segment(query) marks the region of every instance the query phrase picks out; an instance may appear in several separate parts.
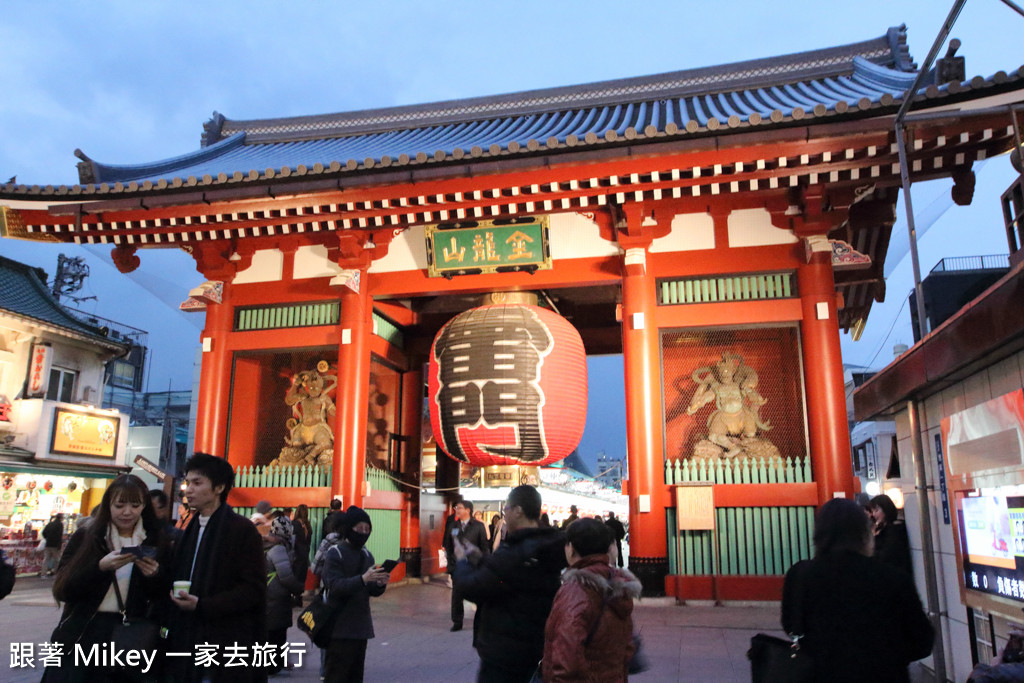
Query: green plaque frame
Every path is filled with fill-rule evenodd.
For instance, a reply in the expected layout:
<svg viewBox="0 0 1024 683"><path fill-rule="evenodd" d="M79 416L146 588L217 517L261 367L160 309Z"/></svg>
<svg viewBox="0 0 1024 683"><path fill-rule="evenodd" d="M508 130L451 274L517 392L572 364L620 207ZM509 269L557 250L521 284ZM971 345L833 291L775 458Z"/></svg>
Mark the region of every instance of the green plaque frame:
<svg viewBox="0 0 1024 683"><path fill-rule="evenodd" d="M498 220L468 221L430 225L425 228L429 276L450 278L459 275L511 272L533 272L552 268L549 244L549 217L543 216Z"/></svg>

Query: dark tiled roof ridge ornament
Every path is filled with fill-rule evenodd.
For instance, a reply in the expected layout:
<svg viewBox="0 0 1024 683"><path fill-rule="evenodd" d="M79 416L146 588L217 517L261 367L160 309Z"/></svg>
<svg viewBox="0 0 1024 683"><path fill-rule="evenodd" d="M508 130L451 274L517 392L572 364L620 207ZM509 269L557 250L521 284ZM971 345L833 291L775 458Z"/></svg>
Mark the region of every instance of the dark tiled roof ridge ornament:
<svg viewBox="0 0 1024 683"><path fill-rule="evenodd" d="M204 131L201 137L201 147L205 148L219 142L223 137L223 130L226 119L223 115L214 110L210 120L203 124Z"/></svg>

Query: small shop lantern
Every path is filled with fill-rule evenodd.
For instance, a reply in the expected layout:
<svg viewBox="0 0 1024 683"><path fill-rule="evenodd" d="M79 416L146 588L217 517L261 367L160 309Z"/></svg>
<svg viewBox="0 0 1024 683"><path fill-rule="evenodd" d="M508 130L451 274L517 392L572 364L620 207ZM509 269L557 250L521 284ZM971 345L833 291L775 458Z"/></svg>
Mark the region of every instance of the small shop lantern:
<svg viewBox="0 0 1024 683"><path fill-rule="evenodd" d="M548 310L533 305L505 304L468 309L448 322L437 334L431 348L428 373L430 426L441 449L455 460L482 467L494 465L547 465L568 456L578 444L585 426L587 394L586 356L580 335L567 320Z"/></svg>

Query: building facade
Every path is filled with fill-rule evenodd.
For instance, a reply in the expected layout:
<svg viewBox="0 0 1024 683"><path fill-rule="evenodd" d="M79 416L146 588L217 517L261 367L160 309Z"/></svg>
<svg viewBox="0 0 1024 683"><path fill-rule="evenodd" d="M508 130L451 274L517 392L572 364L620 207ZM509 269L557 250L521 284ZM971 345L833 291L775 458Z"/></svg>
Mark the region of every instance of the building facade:
<svg viewBox="0 0 1024 683"><path fill-rule="evenodd" d="M61 512L70 520L89 511L105 490L107 481L123 471L129 416L101 407L106 363L128 352L128 344L108 337L102 330L78 319L61 306L47 290L45 272L0 256L0 525L4 530L4 546L14 558L20 571L33 570L40 556L34 553L35 541L23 535L26 528L40 531L53 515Z"/></svg>

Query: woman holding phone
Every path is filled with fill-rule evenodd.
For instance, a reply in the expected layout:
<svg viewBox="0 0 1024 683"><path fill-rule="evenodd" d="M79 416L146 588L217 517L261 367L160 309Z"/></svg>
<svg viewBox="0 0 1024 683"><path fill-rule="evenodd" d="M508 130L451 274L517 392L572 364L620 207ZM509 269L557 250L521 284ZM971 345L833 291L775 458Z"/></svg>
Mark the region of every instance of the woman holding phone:
<svg viewBox="0 0 1024 683"><path fill-rule="evenodd" d="M76 643L88 650L93 644L108 644L115 626L123 621L122 611L129 618L145 618L168 590L162 577L169 549L151 505L147 486L136 475L119 475L105 491L93 523L72 535L60 560L53 588L54 597L64 605L61 619L49 640L62 644L64 652L73 651ZM75 667L65 660L67 666L46 668L43 679L47 683L56 681L139 680L139 671L97 666ZM144 676L155 680L158 674L151 668Z"/></svg>

